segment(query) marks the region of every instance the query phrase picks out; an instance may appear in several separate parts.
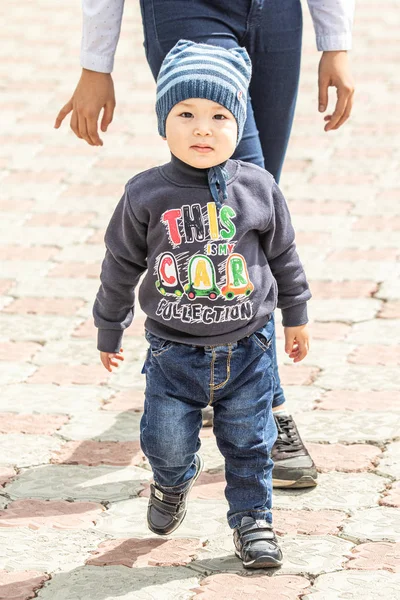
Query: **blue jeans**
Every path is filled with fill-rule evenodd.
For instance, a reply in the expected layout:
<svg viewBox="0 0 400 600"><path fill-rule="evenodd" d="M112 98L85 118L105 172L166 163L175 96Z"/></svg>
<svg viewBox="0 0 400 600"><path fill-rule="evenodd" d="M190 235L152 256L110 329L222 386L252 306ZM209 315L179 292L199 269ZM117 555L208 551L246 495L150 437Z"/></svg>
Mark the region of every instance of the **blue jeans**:
<svg viewBox="0 0 400 600"><path fill-rule="evenodd" d="M271 318L266 325L250 336L231 344L201 347L171 342L146 332L146 337L150 345L144 368L146 375L145 406L140 426L141 446L151 465L156 483L166 491L183 492L188 486L195 473L194 457L201 445L199 435L202 424L201 409L211 403L214 408L214 432L219 449L225 459L226 497L229 504L228 523L232 529L240 525L243 516L251 516L256 519L264 519L272 523L272 467L271 451L277 436L277 430L271 409L274 389L272 341L274 333L274 322Z"/></svg>
<svg viewBox="0 0 400 600"><path fill-rule="evenodd" d="M217 45L227 48L239 45L246 48L252 61L253 70L249 91L246 123L243 136L232 158L253 163L267 169L279 181L292 125L297 97L300 69L302 37L302 10L300 0L141 0L141 6L144 34L144 46L147 59L155 80L165 56L180 38ZM276 339L273 344L276 387L273 408L280 405L286 401L280 382L276 356Z"/></svg>

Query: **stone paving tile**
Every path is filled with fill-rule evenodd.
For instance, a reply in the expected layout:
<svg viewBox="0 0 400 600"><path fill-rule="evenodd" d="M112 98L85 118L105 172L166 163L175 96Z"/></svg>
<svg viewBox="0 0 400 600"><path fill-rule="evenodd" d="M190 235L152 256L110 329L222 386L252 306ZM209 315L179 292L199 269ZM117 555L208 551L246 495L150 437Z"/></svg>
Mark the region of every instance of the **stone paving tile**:
<svg viewBox="0 0 400 600"><path fill-rule="evenodd" d="M314 461L319 472L339 471L346 472L359 472L371 469L374 467L377 458L381 456L380 449L370 445L364 444L355 444L347 446L340 444L318 444L307 442L306 446Z"/></svg>
<svg viewBox="0 0 400 600"><path fill-rule="evenodd" d="M340 511L326 510L285 510L275 508L273 512L273 520L274 528L277 534L282 535L288 534L317 535L337 534L344 521L347 517L346 513Z"/></svg>
<svg viewBox="0 0 400 600"><path fill-rule="evenodd" d="M88 502L46 501L34 499L27 500L17 500L9 503L6 510L0 512L0 527L28 527L29 529L36 530L45 527L49 527L60 530L77 529L87 529L92 527L96 523L99 514L105 510L101 504Z"/></svg>
<svg viewBox="0 0 400 600"><path fill-rule="evenodd" d="M378 505L379 495L384 489L389 480L371 473L342 473L332 472L327 474L323 473L318 475L318 485L314 488L285 490L279 489L274 489L274 506L277 508L292 509L294 505L299 509L317 510L322 509L341 510L347 512Z"/></svg>
<svg viewBox="0 0 400 600"><path fill-rule="evenodd" d="M379 503L380 505L385 506L390 506L400 508L400 482L395 482L392 487L386 492L384 494Z"/></svg>
<svg viewBox="0 0 400 600"><path fill-rule="evenodd" d="M0 570L0 600L26 600L35 597L35 592L43 586L44 582L50 579L50 575L36 571L8 572L4 570Z"/></svg>
<svg viewBox="0 0 400 600"><path fill-rule="evenodd" d="M364 510L360 510L344 523L343 530L341 535L347 539L357 542L365 542L370 541L374 542L381 541L400 542L400 523L398 509L390 507L376 507Z"/></svg>
<svg viewBox="0 0 400 600"><path fill-rule="evenodd" d="M182 538L211 539L221 534L225 534L230 531L226 521L228 506L225 501L214 500L210 502L201 500L191 500L188 504L188 512L179 530L171 534L171 538ZM148 529L146 516L148 502L148 498L135 498L129 500L114 502L106 512L102 514L97 524L96 529L116 537L124 537L128 535L134 537L154 537L153 533ZM199 514L206 514L206 518L199 521Z"/></svg>
<svg viewBox="0 0 400 600"><path fill-rule="evenodd" d="M25 364L21 364L17 362L12 362L2 361L0 364L0 385L5 386L11 384L23 382L28 379L29 376L34 373L36 369L33 365Z"/></svg>
<svg viewBox="0 0 400 600"><path fill-rule="evenodd" d="M89 340L71 339L66 339L57 341L51 341L40 347L40 351L36 353L34 360L35 365L54 365L59 364L61 356L64 365L75 365L80 364L84 365L93 364L99 365L99 357L97 349L93 347L93 343Z"/></svg>
<svg viewBox="0 0 400 600"><path fill-rule="evenodd" d="M329 389L368 389L377 391L386 390L400 390L400 381L397 376L398 372L398 367L386 366L375 370L368 366L353 365L345 366L338 365L334 370L322 372L316 377L316 385Z"/></svg>
<svg viewBox="0 0 400 600"><path fill-rule="evenodd" d="M58 316L42 315L18 315L0 314L0 329L4 338L20 341L46 342L50 340L59 339L62 337L69 337L74 329L79 325L79 319Z"/></svg>
<svg viewBox="0 0 400 600"><path fill-rule="evenodd" d="M15 283L14 280L1 278L0 281L0 294L2 294L2 295L9 291L10 288L13 287L14 283Z"/></svg>
<svg viewBox="0 0 400 600"><path fill-rule="evenodd" d="M50 572L70 571L80 566L91 550L95 549L106 537L92 530L87 529L62 531L50 528L42 529L35 531L26 527L0 529L0 544L3 550L0 557L0 568L12 571L34 570Z"/></svg>
<svg viewBox="0 0 400 600"><path fill-rule="evenodd" d="M400 365L400 345L395 345L391 346L385 345L368 345L360 346L348 357L348 361L353 364L376 365L388 366L391 365Z"/></svg>
<svg viewBox="0 0 400 600"><path fill-rule="evenodd" d="M375 412L372 420L368 411L319 411L315 410L296 414L296 422L304 441L337 443L342 442L381 442L397 437L400 425L400 414L392 414L388 412Z"/></svg>
<svg viewBox="0 0 400 600"><path fill-rule="evenodd" d="M80 414L97 409L102 401L108 399L112 392L104 387L82 386L84 387L68 386L44 385L37 384L33 387L28 384L16 384L4 387L0 396L0 410L5 412L12 406L14 410L24 413L29 413L50 414L54 413L61 414Z"/></svg>
<svg viewBox="0 0 400 600"><path fill-rule="evenodd" d="M41 261L47 261L53 259L57 254L59 250L58 250L57 246L50 246L46 245L40 246L33 246L29 248L29 251L24 247L14 244L0 247L0 260L4 261L8 260ZM0 211L1 207L1 201L0 204Z"/></svg>
<svg viewBox="0 0 400 600"><path fill-rule="evenodd" d="M19 468L26 467L30 467L48 462L52 451L59 449L61 445L59 440L54 437L45 435L30 435L11 433L6 434L0 434L0 465L8 466L11 464Z"/></svg>
<svg viewBox="0 0 400 600"><path fill-rule="evenodd" d="M144 392L141 390L130 390L128 391L123 391L118 393L112 397L103 404L102 409L106 411L123 412L127 411L142 412L144 407Z"/></svg>
<svg viewBox="0 0 400 600"><path fill-rule="evenodd" d="M128 569L124 566L102 567L87 566L77 568L70 572L57 574L39 592L37 596L40 600L87 600L93 596L93 590L99 590L100 595L95 595L98 600L166 600L188 600L193 597L191 590L199 584L197 575L190 569L185 567L175 567Z"/></svg>
<svg viewBox="0 0 400 600"><path fill-rule="evenodd" d="M3 466L1 467L0 468L0 486L3 486L8 483L16 476L16 472L14 468L12 467Z"/></svg>
<svg viewBox="0 0 400 600"><path fill-rule="evenodd" d="M361 410L376 411L380 411L383 405L389 411L400 412L400 405L398 397L398 392L394 391L388 391L382 392L378 391L332 390L325 393L321 398L316 401L316 408L323 410L336 410L357 411Z"/></svg>
<svg viewBox="0 0 400 600"><path fill-rule="evenodd" d="M10 413L0 413L0 434L7 434L14 433L51 435L53 433L69 420L68 415L46 415L45 417L42 415L20 414L8 412Z"/></svg>
<svg viewBox="0 0 400 600"><path fill-rule="evenodd" d="M199 540L187 539L167 539L158 537L153 539L125 538L109 540L101 543L96 551L92 552L94 557L86 560L85 564L96 566L109 566L122 565L132 568L152 567L185 566L197 558L198 550L203 546Z"/></svg>
<svg viewBox="0 0 400 600"><path fill-rule="evenodd" d="M393 442L387 446L386 450L379 464L378 472L385 475L389 475L398 479L400 479L400 442Z"/></svg>
<svg viewBox="0 0 400 600"><path fill-rule="evenodd" d="M194 598L201 600L232 600L232 595L234 592L236 598L241 598L251 600L255 598L265 598L270 597L285 600L296 600L305 592L309 585L309 581L303 577L286 575L282 575L271 577L267 577L258 571L250 577L233 574L222 574L213 575L202 580L199 587L192 590L197 593Z"/></svg>
<svg viewBox="0 0 400 600"><path fill-rule="evenodd" d="M374 319L376 320L369 321L362 323L357 323L352 326L351 331L347 337L347 341L352 344L360 345L367 344L375 344L378 342L381 344L386 344L390 346L398 344L398 333L394 323L390 320Z"/></svg>
<svg viewBox="0 0 400 600"><path fill-rule="evenodd" d="M11 342L3 341L0 347L0 361L17 362L28 362L39 352L42 347L41 345L36 343L30 342Z"/></svg>
<svg viewBox="0 0 400 600"><path fill-rule="evenodd" d="M88 440L68 442L62 446L60 450L55 452L51 459L51 463L56 464L79 464L89 466L97 466L101 464L107 465L124 466L139 466L146 460L141 450L139 441L133 442L97 442Z"/></svg>
<svg viewBox="0 0 400 600"><path fill-rule="evenodd" d="M400 543L378 543L367 543L356 546L348 556L350 560L345 564L345 568L351 569L370 570L382 569L392 572L400 572Z"/></svg>
<svg viewBox="0 0 400 600"><path fill-rule="evenodd" d="M378 315L379 318L390 319L400 319L400 300L391 300L393 301L388 301L384 303Z"/></svg>
<svg viewBox="0 0 400 600"><path fill-rule="evenodd" d="M345 323L337 322L314 322L310 321L310 329L312 329L312 338L313 340L317 339L322 340L337 341L344 340L348 334L351 329L350 325Z"/></svg>
<svg viewBox="0 0 400 600"><path fill-rule="evenodd" d="M78 298L83 299L91 303L98 290L99 284L97 280L90 279L53 278L49 282L45 282L42 278L32 279L23 279L12 288L11 293L16 296L23 296L40 298L44 297L51 298L60 298L66 303L68 299L72 300Z"/></svg>
<svg viewBox="0 0 400 600"><path fill-rule="evenodd" d="M375 600L378 598L385 598L385 600L397 600L400 581L400 575L374 570L362 572L351 570L346 570L336 573L323 574L316 578L314 584L309 593L302 597L302 600L346 600L350 598L353 600Z"/></svg>
<svg viewBox="0 0 400 600"><path fill-rule="evenodd" d="M64 228L59 226L43 227L28 227L24 224L24 236L18 236L15 227L4 227L0 225L0 238L3 244L9 245L15 242L16 237L21 246L28 247L32 245L42 245L44 239L49 246L58 246L63 247L75 244L81 243L92 234L93 230L85 228L72 227ZM7 194L7 190L3 190L3 194ZM50 200L54 203L54 197Z"/></svg>
<svg viewBox="0 0 400 600"><path fill-rule="evenodd" d="M210 435L211 436L206 438L202 437L201 440L201 448L199 452L204 460L204 470L212 473L216 473L225 470L224 459L217 446L216 442L215 437Z"/></svg>
<svg viewBox="0 0 400 600"><path fill-rule="evenodd" d="M4 313L31 315L29 314L44 315L55 315L74 316L80 308L84 305L84 301L78 298L32 298L25 297L15 300L4 309Z"/></svg>
<svg viewBox="0 0 400 600"><path fill-rule="evenodd" d="M42 467L30 468L23 471L4 489L11 499L24 499L28 498L49 499L81 500L97 502L114 502L127 499L138 494L143 488L143 484L153 477L149 471L136 467L129 467L119 468L101 465L96 467L89 467L82 465L50 465Z"/></svg>
<svg viewBox="0 0 400 600"><path fill-rule="evenodd" d="M318 369L309 366L305 366L300 364L284 364L279 368L280 377L282 385L286 386L293 385L300 385L307 386L312 384L315 380L318 375L319 371Z"/></svg>
<svg viewBox="0 0 400 600"><path fill-rule="evenodd" d="M74 440L116 441L122 442L135 441L139 439L139 426L141 414L129 411L124 413L113 413L109 411L96 410L86 414L73 415L68 424L62 427L58 433L62 436Z"/></svg>
<svg viewBox="0 0 400 600"><path fill-rule="evenodd" d="M49 365L44 365L38 368L32 376L30 376L28 383L33 385L38 384L44 384L69 385L73 384L80 385L101 385L106 383L109 379L110 375L101 364L87 365L77 364L68 369L65 368L65 364L53 364Z"/></svg>
<svg viewBox="0 0 400 600"><path fill-rule="evenodd" d="M63 278L67 277L76 278L95 278L98 282L99 274L100 276L101 265L98 261L91 263L83 262L79 263L77 262L63 263L55 265L53 269L48 273L48 277L54 277Z"/></svg>
<svg viewBox="0 0 400 600"><path fill-rule="evenodd" d="M309 364L322 369L330 368L332 364L339 365L346 365L348 355L350 354L355 347L343 342L331 342L327 345L325 341L312 339L310 343L310 349L307 358ZM284 345L283 344L278 344L278 359L281 365L282 362L289 363L290 359L284 352ZM285 388L285 398L287 396ZM308 386L303 388L303 389L307 389Z"/></svg>
<svg viewBox="0 0 400 600"><path fill-rule="evenodd" d="M338 299L313 299L312 310L313 318L322 322L326 321L329 322L333 320L340 321L346 321L350 323L356 323L375 318L381 308L381 301L374 299Z"/></svg>

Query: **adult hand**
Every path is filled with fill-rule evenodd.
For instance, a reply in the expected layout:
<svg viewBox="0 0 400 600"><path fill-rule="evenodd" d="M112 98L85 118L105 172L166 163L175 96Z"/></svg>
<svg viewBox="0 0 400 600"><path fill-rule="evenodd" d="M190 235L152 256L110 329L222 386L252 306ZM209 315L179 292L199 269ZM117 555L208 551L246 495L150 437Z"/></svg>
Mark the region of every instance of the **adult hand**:
<svg viewBox="0 0 400 600"><path fill-rule="evenodd" d="M98 120L101 109L104 109L101 124L101 131L105 132L112 121L116 103L115 98L113 81L110 73L103 73L82 69L82 74L72 97L69 101L60 111L56 119L54 127L59 128L65 117L72 111L70 126L79 139L83 139L89 144L93 146L102 146L103 142L98 133Z"/></svg>
<svg viewBox="0 0 400 600"><path fill-rule="evenodd" d="M354 91L354 83L346 51L324 51L319 64L318 77L319 99L319 111L323 112L327 109L328 101L328 86L334 86L337 90L337 99L335 109L333 114L324 116L324 120L328 121L324 128L325 131L335 130L339 128L350 116L353 104Z"/></svg>

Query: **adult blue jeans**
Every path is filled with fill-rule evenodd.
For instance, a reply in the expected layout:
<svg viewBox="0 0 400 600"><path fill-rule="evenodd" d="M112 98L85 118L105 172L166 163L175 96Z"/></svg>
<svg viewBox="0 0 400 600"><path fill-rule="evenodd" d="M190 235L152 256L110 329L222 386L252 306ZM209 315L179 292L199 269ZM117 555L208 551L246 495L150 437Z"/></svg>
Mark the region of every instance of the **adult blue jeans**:
<svg viewBox="0 0 400 600"><path fill-rule="evenodd" d="M240 525L243 515L272 522L272 467L271 451L278 435L271 408L274 388L272 339L274 334L274 322L271 318L266 325L250 336L231 344L201 347L171 342L145 332L150 346L145 363L146 383L144 412L140 424L141 446L151 465L156 483L165 491L180 493L188 487L195 473L195 455L200 447L199 433L202 425L201 409L210 404L214 407L214 432L219 449L225 459L226 497L229 504L228 523L232 529Z"/></svg>
<svg viewBox="0 0 400 600"><path fill-rule="evenodd" d="M246 48L251 59L253 68L249 91L246 122L242 138L232 158L253 163L265 168L279 181L292 125L297 97L300 69L302 37L302 10L300 0L141 0L145 54L155 80L164 57L180 38L230 48L238 45ZM276 340L274 335L272 346L274 357L274 373L276 384L273 407L283 404L285 399L280 381L276 355Z"/></svg>

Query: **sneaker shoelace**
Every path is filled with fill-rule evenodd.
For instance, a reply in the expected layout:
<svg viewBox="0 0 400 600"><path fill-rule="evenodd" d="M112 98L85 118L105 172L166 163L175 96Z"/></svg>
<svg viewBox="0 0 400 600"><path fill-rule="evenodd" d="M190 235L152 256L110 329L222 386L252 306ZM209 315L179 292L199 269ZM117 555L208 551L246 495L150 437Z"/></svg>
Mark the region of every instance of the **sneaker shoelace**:
<svg viewBox="0 0 400 600"><path fill-rule="evenodd" d="M278 431L278 436L275 445L277 450L285 452L294 452L302 449L302 443L298 435L294 421L290 415L285 416L283 415L274 415L274 416Z"/></svg>

